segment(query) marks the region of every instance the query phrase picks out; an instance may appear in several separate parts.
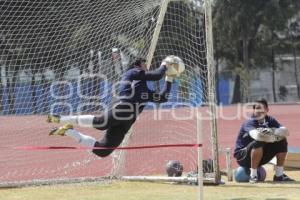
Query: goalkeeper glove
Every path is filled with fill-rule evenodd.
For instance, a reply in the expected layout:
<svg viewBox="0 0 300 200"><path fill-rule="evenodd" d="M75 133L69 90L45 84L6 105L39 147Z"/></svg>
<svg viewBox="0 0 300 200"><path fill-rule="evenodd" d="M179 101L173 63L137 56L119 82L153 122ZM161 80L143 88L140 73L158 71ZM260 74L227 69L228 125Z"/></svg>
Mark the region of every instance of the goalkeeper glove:
<svg viewBox="0 0 300 200"><path fill-rule="evenodd" d="M163 60L161 63L161 67L163 65L167 67L167 69L170 65L170 63Z"/></svg>
<svg viewBox="0 0 300 200"><path fill-rule="evenodd" d="M173 82L174 78L173 76L168 76L168 74L165 78L165 81L169 82Z"/></svg>

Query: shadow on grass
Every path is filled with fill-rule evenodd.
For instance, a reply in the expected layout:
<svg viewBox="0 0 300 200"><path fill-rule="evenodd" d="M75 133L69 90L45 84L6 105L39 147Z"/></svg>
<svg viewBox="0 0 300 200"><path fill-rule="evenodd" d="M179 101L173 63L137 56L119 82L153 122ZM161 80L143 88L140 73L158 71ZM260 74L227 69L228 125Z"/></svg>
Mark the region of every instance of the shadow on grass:
<svg viewBox="0 0 300 200"><path fill-rule="evenodd" d="M289 199L283 198L267 198L264 200L287 200ZM251 199L247 198L234 198L229 200L255 200L253 199L249 198Z"/></svg>
<svg viewBox="0 0 300 200"><path fill-rule="evenodd" d="M290 184L293 185L300 185L300 181L293 181L281 182L267 181L265 181L261 183L265 183L270 184L279 185L277 184L284 185Z"/></svg>
<svg viewBox="0 0 300 200"><path fill-rule="evenodd" d="M242 183L226 184L222 185L222 187L234 187L239 188L237 187L246 188L257 188L255 187L264 188L275 188L282 189L282 186L286 185L288 188L293 189L300 189L300 183L299 181L291 182L286 182L282 183L270 181L265 181L267 182L262 182L255 184L246 183Z"/></svg>

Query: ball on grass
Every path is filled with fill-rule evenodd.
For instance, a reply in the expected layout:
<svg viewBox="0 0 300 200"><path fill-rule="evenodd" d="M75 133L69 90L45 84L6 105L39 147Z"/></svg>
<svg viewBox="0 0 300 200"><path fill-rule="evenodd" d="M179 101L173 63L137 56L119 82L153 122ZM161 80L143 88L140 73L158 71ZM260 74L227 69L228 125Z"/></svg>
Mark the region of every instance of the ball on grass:
<svg viewBox="0 0 300 200"><path fill-rule="evenodd" d="M168 176L171 177L180 177L182 175L183 169L183 165L179 162L181 161L174 160L169 161L166 165L166 171Z"/></svg>
<svg viewBox="0 0 300 200"><path fill-rule="evenodd" d="M241 167L241 166L237 168L234 173L234 177L236 182L249 182L250 176L250 170L249 168ZM257 168L258 180L260 181L264 181L266 177L266 173L265 169L261 166Z"/></svg>

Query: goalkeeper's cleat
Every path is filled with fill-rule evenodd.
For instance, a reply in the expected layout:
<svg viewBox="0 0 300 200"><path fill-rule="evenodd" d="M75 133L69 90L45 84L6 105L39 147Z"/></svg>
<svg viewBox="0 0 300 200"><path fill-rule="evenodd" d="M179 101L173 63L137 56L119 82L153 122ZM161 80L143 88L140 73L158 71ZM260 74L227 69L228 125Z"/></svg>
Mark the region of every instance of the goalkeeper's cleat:
<svg viewBox="0 0 300 200"><path fill-rule="evenodd" d="M280 176L278 176L274 175L273 180L275 182L291 182L295 181L295 180L289 177L285 174L284 174Z"/></svg>
<svg viewBox="0 0 300 200"><path fill-rule="evenodd" d="M57 128L52 129L49 133L49 136L54 135L56 135L65 136L65 132L68 130L73 129L73 125L71 124L66 124L62 126Z"/></svg>
<svg viewBox="0 0 300 200"><path fill-rule="evenodd" d="M258 177L256 176L252 177L250 177L249 182L249 183L253 184L258 182Z"/></svg>
<svg viewBox="0 0 300 200"><path fill-rule="evenodd" d="M46 122L47 121L49 123L60 123L60 115L48 115L47 118Z"/></svg>

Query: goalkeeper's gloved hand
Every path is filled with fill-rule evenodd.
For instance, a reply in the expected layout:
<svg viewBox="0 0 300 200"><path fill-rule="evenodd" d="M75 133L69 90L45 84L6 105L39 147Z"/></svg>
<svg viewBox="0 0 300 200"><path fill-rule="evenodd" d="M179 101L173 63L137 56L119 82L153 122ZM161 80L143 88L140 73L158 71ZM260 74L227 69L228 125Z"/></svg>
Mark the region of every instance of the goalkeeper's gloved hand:
<svg viewBox="0 0 300 200"><path fill-rule="evenodd" d="M270 128L258 128L256 129L259 133L264 134L272 134L273 132L274 131Z"/></svg>
<svg viewBox="0 0 300 200"><path fill-rule="evenodd" d="M173 81L175 77L175 76L170 75L166 75L165 80L165 81L172 82L173 82ZM162 65L166 66L168 70L169 67L172 67L171 64L172 63L166 62L164 59L161 64Z"/></svg>
<svg viewBox="0 0 300 200"><path fill-rule="evenodd" d="M173 76L166 75L165 80L165 81L169 82L173 82L174 78Z"/></svg>
<svg viewBox="0 0 300 200"><path fill-rule="evenodd" d="M270 135L273 134L274 134L274 132L272 128L261 128L261 133Z"/></svg>
<svg viewBox="0 0 300 200"><path fill-rule="evenodd" d="M171 64L163 60L161 64L161 67L163 65L167 67L167 69L170 65Z"/></svg>

